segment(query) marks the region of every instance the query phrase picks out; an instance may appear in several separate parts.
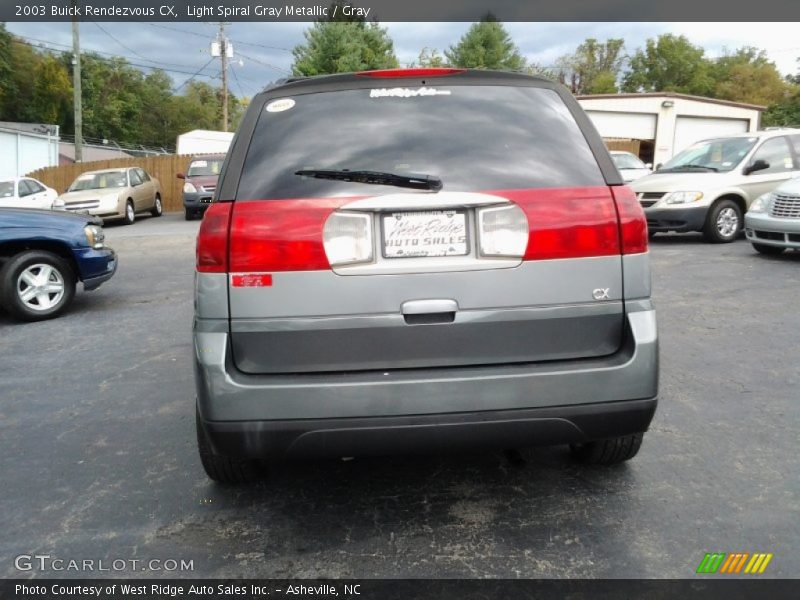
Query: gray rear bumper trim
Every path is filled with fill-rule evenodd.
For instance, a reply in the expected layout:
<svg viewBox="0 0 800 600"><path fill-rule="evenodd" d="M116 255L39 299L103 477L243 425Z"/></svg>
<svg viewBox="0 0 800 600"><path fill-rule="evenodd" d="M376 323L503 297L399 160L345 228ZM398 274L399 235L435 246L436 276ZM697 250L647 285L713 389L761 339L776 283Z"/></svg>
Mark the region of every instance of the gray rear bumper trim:
<svg viewBox="0 0 800 600"><path fill-rule="evenodd" d="M461 367L297 375L246 375L236 370L231 361L229 333L195 331L195 372L200 412L204 419L211 421L232 421L376 417L537 408L630 400L656 397L658 385L658 348L655 310L626 313L623 345L617 353L600 358L480 367Z"/></svg>

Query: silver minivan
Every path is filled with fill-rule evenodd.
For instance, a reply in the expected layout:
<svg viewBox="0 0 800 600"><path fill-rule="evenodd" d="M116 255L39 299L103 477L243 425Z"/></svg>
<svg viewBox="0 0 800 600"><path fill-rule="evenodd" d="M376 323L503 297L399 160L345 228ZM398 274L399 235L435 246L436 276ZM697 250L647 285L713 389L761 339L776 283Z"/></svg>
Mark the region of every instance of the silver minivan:
<svg viewBox="0 0 800 600"><path fill-rule="evenodd" d="M645 213L650 233L702 231L706 240L713 243L726 243L734 241L740 235L743 225L743 216L753 200L800 174L800 129L770 129L764 131L743 133L730 136L699 141L679 153L654 172L632 183Z"/></svg>
<svg viewBox="0 0 800 600"><path fill-rule="evenodd" d="M646 223L638 200L625 184L593 126L566 88L545 79L516 74L454 69L396 69L282 81L253 98L222 169L217 192L198 233L194 330L198 444L203 466L211 479L237 483L255 478L265 461L299 457L340 457L405 452L438 452L478 446L506 448L569 443L577 460L609 465L635 456L657 406L658 354L655 311L651 302Z"/></svg>

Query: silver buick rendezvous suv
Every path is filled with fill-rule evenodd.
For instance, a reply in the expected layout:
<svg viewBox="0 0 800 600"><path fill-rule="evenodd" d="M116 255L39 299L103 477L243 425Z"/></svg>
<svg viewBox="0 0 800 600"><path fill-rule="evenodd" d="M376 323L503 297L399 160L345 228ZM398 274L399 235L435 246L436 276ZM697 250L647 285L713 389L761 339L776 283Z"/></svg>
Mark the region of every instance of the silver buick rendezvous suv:
<svg viewBox="0 0 800 600"><path fill-rule="evenodd" d="M658 362L656 319L651 299L646 220L636 197L624 183L594 127L565 87L541 78L505 73L451 69L402 69L285 80L257 95L250 105L223 166L216 195L202 222L197 242L194 337L199 452L208 477L223 482L242 482L256 477L265 461L285 458L439 451L478 446L507 448L569 443L577 460L610 465L634 457L656 409Z"/></svg>

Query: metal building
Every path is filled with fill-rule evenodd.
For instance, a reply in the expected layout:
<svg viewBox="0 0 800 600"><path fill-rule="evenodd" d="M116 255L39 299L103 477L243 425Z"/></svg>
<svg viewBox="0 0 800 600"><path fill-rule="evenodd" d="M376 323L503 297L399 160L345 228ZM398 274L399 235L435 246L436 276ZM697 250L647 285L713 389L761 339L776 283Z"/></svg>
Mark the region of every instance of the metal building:
<svg viewBox="0 0 800 600"><path fill-rule="evenodd" d="M760 125L761 114L767 107L676 93L665 92L661 93L627 93L578 96L578 100L610 147L632 151L644 161L656 165L664 162L696 141L729 134L757 130Z"/></svg>
<svg viewBox="0 0 800 600"><path fill-rule="evenodd" d="M40 168L59 165L59 129L57 125L0 122L0 179L4 179L21 176Z"/></svg>

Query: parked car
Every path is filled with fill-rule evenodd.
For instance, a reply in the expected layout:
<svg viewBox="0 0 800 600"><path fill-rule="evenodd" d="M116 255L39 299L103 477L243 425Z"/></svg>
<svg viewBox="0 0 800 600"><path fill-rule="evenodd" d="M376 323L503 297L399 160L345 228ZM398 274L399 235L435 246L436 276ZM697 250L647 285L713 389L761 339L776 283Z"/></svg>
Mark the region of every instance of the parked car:
<svg viewBox="0 0 800 600"><path fill-rule="evenodd" d="M624 151L611 151L610 154L616 166L622 175L625 182L628 183L645 176L651 173L651 165L645 163L637 156L632 153Z"/></svg>
<svg viewBox="0 0 800 600"><path fill-rule="evenodd" d="M101 217L106 220L120 219L127 224L134 223L136 214L147 211L154 216L161 216L163 209L160 182L139 167L100 170L85 172L78 176L65 193L60 196L68 211L81 212Z"/></svg>
<svg viewBox="0 0 800 600"><path fill-rule="evenodd" d="M569 442L577 459L606 465L634 457L656 408L658 361L655 312L651 303L646 223L636 197L624 183L589 119L566 88L542 78L509 73L455 69L400 69L286 80L253 98L224 165L216 198L204 216L197 239L195 341L198 445L203 466L210 478L231 483L257 477L259 461L298 456L348 456L480 446L509 448Z"/></svg>
<svg viewBox="0 0 800 600"><path fill-rule="evenodd" d="M56 209L63 208L63 203L57 201L58 193L38 180L27 177L21 177L0 181L0 207L7 208L17 208Z"/></svg>
<svg viewBox="0 0 800 600"><path fill-rule="evenodd" d="M751 205L745 216L745 233L747 238L752 244L754 249L760 253L774 255L782 253L786 249L800 250L800 178L795 178L781 185L774 190L757 198Z"/></svg>
<svg viewBox="0 0 800 600"><path fill-rule="evenodd" d="M212 200L216 188L219 175L225 156L224 154L195 156L191 161L187 173L178 173L177 178L186 180L183 187L183 200L186 221L202 216Z"/></svg>
<svg viewBox="0 0 800 600"><path fill-rule="evenodd" d="M800 129L776 129L705 140L696 143L678 154L650 175L637 180L631 184L644 209L650 232L675 232L702 231L707 241L717 243L733 242L742 230L744 212L753 200L791 178L800 175Z"/></svg>
<svg viewBox="0 0 800 600"><path fill-rule="evenodd" d="M82 283L85 291L94 290L114 275L118 262L114 250L105 246L105 239L100 220L91 216L41 210L0 208L0 304L15 318L28 321L34 321L56 317L65 311L73 299L78 281Z"/></svg>

